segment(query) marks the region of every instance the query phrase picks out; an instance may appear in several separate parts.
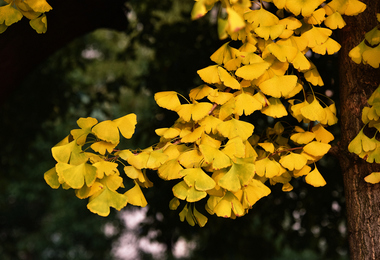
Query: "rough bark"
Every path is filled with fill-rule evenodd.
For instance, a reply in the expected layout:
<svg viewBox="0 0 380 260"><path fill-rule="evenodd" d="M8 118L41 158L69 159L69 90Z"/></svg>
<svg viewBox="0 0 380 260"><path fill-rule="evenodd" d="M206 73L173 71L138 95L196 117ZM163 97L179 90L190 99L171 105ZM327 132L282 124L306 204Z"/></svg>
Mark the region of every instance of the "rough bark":
<svg viewBox="0 0 380 260"><path fill-rule="evenodd" d="M380 184L373 185L365 182L364 177L375 171L380 171L379 165L367 163L354 154L350 154L347 149L349 142L353 139L363 126L361 119L361 112L367 100L372 93L380 84L380 73L379 69L374 69L367 65L358 65L351 60L348 55L349 51L363 40L366 32L370 30L377 24L376 19L376 14L380 9L380 1L364 0L367 5L366 11L358 16L344 18L348 24L342 30L339 35L342 48L340 52L340 98L341 104L340 119L341 129L340 156L340 162L343 174L347 209L347 223L350 252L350 258L354 260L359 259L380 259Z"/></svg>
<svg viewBox="0 0 380 260"><path fill-rule="evenodd" d="M126 0L67 0L63 1L59 0L50 0L49 3L54 9L47 13L48 29L45 34L38 34L30 27L28 19L24 18L20 21L12 25L2 34L0 34L0 76L1 80L0 93L0 105L10 92L16 90L18 85L25 76L43 60L75 38L98 28L107 28L119 30L123 30L127 28L127 21L125 11L125 4Z"/></svg>

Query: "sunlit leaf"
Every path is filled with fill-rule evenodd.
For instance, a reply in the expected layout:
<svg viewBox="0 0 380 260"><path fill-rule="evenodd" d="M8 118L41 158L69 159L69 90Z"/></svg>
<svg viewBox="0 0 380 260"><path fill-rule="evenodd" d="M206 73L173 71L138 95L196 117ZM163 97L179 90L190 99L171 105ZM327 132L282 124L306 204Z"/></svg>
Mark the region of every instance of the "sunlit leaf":
<svg viewBox="0 0 380 260"><path fill-rule="evenodd" d="M282 170L281 168L282 168L280 164L275 161L270 159L266 157L266 158L256 161L255 165L256 167L256 174L260 176L261 177L271 178L273 177L281 174Z"/></svg>
<svg viewBox="0 0 380 260"><path fill-rule="evenodd" d="M92 144L91 147L95 152L99 152L100 154L104 155L107 153L105 152L111 153L117 145L117 143L115 144L110 143L110 142L103 141L99 141Z"/></svg>
<svg viewBox="0 0 380 260"><path fill-rule="evenodd" d="M220 84L221 82L220 77L218 71L219 65L212 65L197 71L198 74L204 82L211 84Z"/></svg>
<svg viewBox="0 0 380 260"><path fill-rule="evenodd" d="M297 16L302 13L302 16L306 17L310 16L319 5L325 1L323 0L287 0L285 5L286 9L293 13L293 14Z"/></svg>
<svg viewBox="0 0 380 260"><path fill-rule="evenodd" d="M240 137L244 140L247 140L252 134L254 129L253 125L247 122L238 120L237 120L233 118L229 120L224 122L223 122L217 126L217 128L218 132L222 134L223 136L228 138L231 139L235 137Z"/></svg>
<svg viewBox="0 0 380 260"><path fill-rule="evenodd" d="M306 144L310 142L316 137L315 133L307 131L308 132L296 133L292 135L291 135L290 139L296 143L301 144Z"/></svg>
<svg viewBox="0 0 380 260"><path fill-rule="evenodd" d="M317 27L313 27L313 28L303 33L301 37L308 40L308 46L311 48L315 47L318 45L320 45L326 42L329 37L332 33L332 30L331 30L327 28Z"/></svg>
<svg viewBox="0 0 380 260"><path fill-rule="evenodd" d="M229 73L222 67L218 67L218 71L220 79L223 83L224 85L233 89L240 89L241 87L239 82Z"/></svg>
<svg viewBox="0 0 380 260"><path fill-rule="evenodd" d="M97 178L101 179L105 176L104 175L108 176L114 174L118 174L119 172L117 168L118 166L118 164L114 162L106 161L101 161L93 164L92 166L96 167L96 174Z"/></svg>
<svg viewBox="0 0 380 260"><path fill-rule="evenodd" d="M337 42L331 38L328 38L324 43L316 46L312 48L313 52L323 55L327 54L325 53L327 52L329 56L339 51L341 47L341 45Z"/></svg>
<svg viewBox="0 0 380 260"><path fill-rule="evenodd" d="M254 111L259 110L263 107L262 106L261 102L256 99L253 95L247 92L242 92L235 97L235 113L241 116L244 112L245 115L249 115L253 113Z"/></svg>
<svg viewBox="0 0 380 260"><path fill-rule="evenodd" d="M161 107L165 108L169 110L176 111L177 109L181 104L178 97L177 92L173 91L163 91L165 92L161 92L155 93L154 98L157 104Z"/></svg>
<svg viewBox="0 0 380 260"><path fill-rule="evenodd" d="M82 151L81 146L77 145L76 141L72 141L70 142L62 145L58 145L58 144L51 149L52 150L52 154L54 158L57 162L68 163L75 165L81 164L82 163L88 160L88 159L84 152Z"/></svg>
<svg viewBox="0 0 380 260"><path fill-rule="evenodd" d="M185 200L189 202L195 202L200 200L207 196L207 193L204 191L197 190L194 186L189 187L186 183L185 181L181 181L172 188L172 189L174 196L182 200Z"/></svg>
<svg viewBox="0 0 380 260"><path fill-rule="evenodd" d="M206 102L200 102L198 103L181 105L177 110L178 115L184 120L188 122L191 120L196 121L200 120L210 113L211 109L214 106L210 103Z"/></svg>
<svg viewBox="0 0 380 260"><path fill-rule="evenodd" d="M334 135L325 129L321 124L316 124L312 129L312 131L315 135L315 139L323 143L328 143L333 140L334 140Z"/></svg>
<svg viewBox="0 0 380 260"><path fill-rule="evenodd" d="M132 113L121 117L114 120L112 121L115 122L119 130L123 137L130 139L134 133L137 122L136 115Z"/></svg>
<svg viewBox="0 0 380 260"><path fill-rule="evenodd" d="M220 48L211 55L210 59L216 63L220 65L227 63L230 60L236 57L239 52L238 50L230 46L228 41L227 43L223 44Z"/></svg>
<svg viewBox="0 0 380 260"><path fill-rule="evenodd" d="M330 150L331 146L330 144L323 143L316 141L314 141L304 146L303 150L307 153L314 156L322 156L324 155Z"/></svg>
<svg viewBox="0 0 380 260"><path fill-rule="evenodd" d="M375 46L377 47L371 48L367 48L363 53L363 60L368 64L374 68L379 68L380 60L380 45Z"/></svg>
<svg viewBox="0 0 380 260"><path fill-rule="evenodd" d="M305 178L306 183L307 183L315 187L319 187L327 185L326 184L326 182L322 176L317 168L315 166L315 169L309 173L307 175Z"/></svg>
<svg viewBox="0 0 380 260"><path fill-rule="evenodd" d="M79 145L83 145L85 143L87 136L87 135L91 133L91 129L94 125L98 123L97 119L90 117L86 117L88 118L81 118L77 120L77 122L78 126L82 129L75 129L71 130L70 134L74 137L73 138L77 140L77 144Z"/></svg>
<svg viewBox="0 0 380 260"><path fill-rule="evenodd" d="M278 76L274 75L271 79L265 81L259 85L259 87L262 91L264 94L269 95L273 97L278 98L285 96L291 92L295 87L298 79L297 76L293 75Z"/></svg>
<svg viewBox="0 0 380 260"><path fill-rule="evenodd" d="M189 168L187 169L183 169L180 174L184 176L184 180L189 187L195 186L196 190L204 191L209 190L215 187L216 184L215 181L200 168Z"/></svg>
<svg viewBox="0 0 380 260"><path fill-rule="evenodd" d="M240 202L232 192L227 191L223 198L219 201L213 210L216 214L217 216L222 217L228 218L232 216L233 212L236 216L240 216L244 215L244 209L241 203Z"/></svg>
<svg viewBox="0 0 380 260"><path fill-rule="evenodd" d="M56 171L56 167L54 167L44 173L44 179L49 186L54 189L58 189L60 185L59 178Z"/></svg>
<svg viewBox="0 0 380 260"><path fill-rule="evenodd" d="M56 170L59 176L60 176L64 179L65 183L69 185L71 188L76 189L80 189L85 183L88 187L93 184L97 176L96 169L97 168L87 163L83 163L78 165L71 165L64 163L59 162L56 166Z"/></svg>
<svg viewBox="0 0 380 260"><path fill-rule="evenodd" d="M183 168L179 163L177 159L172 159L165 162L165 163L158 168L158 174L162 179L167 180L179 179L179 178L183 177L180 173Z"/></svg>
<svg viewBox="0 0 380 260"><path fill-rule="evenodd" d="M380 182L380 172L372 172L372 173L364 178L365 181L372 184L375 184Z"/></svg>
<svg viewBox="0 0 380 260"><path fill-rule="evenodd" d="M230 191L235 192L241 189L241 187L247 185L248 183L253 177L255 173L255 165L252 163L233 163L231 167L228 171L223 177L219 179L218 184L220 186Z"/></svg>
<svg viewBox="0 0 380 260"><path fill-rule="evenodd" d="M208 145L200 144L199 148L202 153L204 157L204 159L207 164L212 164L212 168L217 170L223 168L227 167L231 165L231 161L229 157L224 153L218 149Z"/></svg>
<svg viewBox="0 0 380 260"><path fill-rule="evenodd" d="M266 196L268 196L271 192L271 190L265 185L260 181L255 179L253 179L243 188L244 198L244 199L247 203L249 207L253 206L258 200Z"/></svg>
<svg viewBox="0 0 380 260"><path fill-rule="evenodd" d="M143 193L139 185L137 184L135 184L135 186L123 194L126 195L128 199L128 203L129 203L135 206L145 207L147 204L147 202Z"/></svg>
<svg viewBox="0 0 380 260"><path fill-rule="evenodd" d="M195 205L194 207L193 213L195 220L196 218L196 221L200 227L204 227L207 222L208 218L196 210Z"/></svg>
<svg viewBox="0 0 380 260"><path fill-rule="evenodd" d="M101 122L96 125L92 128L92 132L99 138L105 141L109 142L113 144L118 144L120 139L120 135L117 126L116 122L110 120L106 120L106 121Z"/></svg>
<svg viewBox="0 0 380 260"><path fill-rule="evenodd" d="M315 97L312 102L305 105L300 109L301 114L306 118L311 121L321 121L325 119L326 117L326 112L319 102Z"/></svg>
<svg viewBox="0 0 380 260"><path fill-rule="evenodd" d="M285 108L280 99L271 97L270 99L269 97L269 106L263 108L261 111L264 114L270 116L274 118L279 118L287 115L288 114Z"/></svg>
<svg viewBox="0 0 380 260"><path fill-rule="evenodd" d="M251 80L256 79L263 75L265 71L269 68L271 64L270 63L263 60L262 62L259 62L246 65L241 67L237 69L235 73L236 75L237 76L247 80Z"/></svg>
<svg viewBox="0 0 380 260"><path fill-rule="evenodd" d="M290 152L288 155L282 156L281 155L281 159L279 161L281 165L291 171L295 170L299 170L303 168L306 164L307 162L307 158L300 154Z"/></svg>
<svg viewBox="0 0 380 260"><path fill-rule="evenodd" d="M346 24L344 20L339 12L334 12L326 18L324 22L327 27L334 30L339 28L339 29L343 28Z"/></svg>

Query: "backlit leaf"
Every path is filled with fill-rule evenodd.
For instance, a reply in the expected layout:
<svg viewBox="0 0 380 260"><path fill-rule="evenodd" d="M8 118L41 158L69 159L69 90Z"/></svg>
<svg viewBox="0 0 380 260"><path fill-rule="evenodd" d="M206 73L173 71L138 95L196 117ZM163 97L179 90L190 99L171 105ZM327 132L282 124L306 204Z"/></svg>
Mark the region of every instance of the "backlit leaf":
<svg viewBox="0 0 380 260"><path fill-rule="evenodd" d="M180 174L184 176L184 180L189 187L193 187L193 186L197 189L195 190L204 191L209 190L215 187L216 184L215 181L200 168L189 168L187 169L183 169Z"/></svg>
<svg viewBox="0 0 380 260"><path fill-rule="evenodd" d="M212 168L215 169L219 169L227 167L231 165L231 161L229 157L224 153L218 149L208 145L200 144L199 148L202 153L204 157L205 162L208 164L212 164Z"/></svg>
<svg viewBox="0 0 380 260"><path fill-rule="evenodd" d="M86 117L88 118L79 118L77 121L78 126L82 129L75 129L71 130L70 134L74 137L73 138L77 140L77 144L79 145L83 145L85 143L87 136L87 135L91 133L91 128L98 123L97 119L90 117Z"/></svg>
<svg viewBox="0 0 380 260"><path fill-rule="evenodd" d="M315 187L319 187L327 185L326 184L326 182L322 176L317 168L315 166L315 169L308 174L305 178L306 183L307 183Z"/></svg>
<svg viewBox="0 0 380 260"><path fill-rule="evenodd" d="M137 184L135 184L135 186L123 194L126 195L128 199L128 203L129 203L135 206L145 207L147 204L147 202L143 193L139 185Z"/></svg>

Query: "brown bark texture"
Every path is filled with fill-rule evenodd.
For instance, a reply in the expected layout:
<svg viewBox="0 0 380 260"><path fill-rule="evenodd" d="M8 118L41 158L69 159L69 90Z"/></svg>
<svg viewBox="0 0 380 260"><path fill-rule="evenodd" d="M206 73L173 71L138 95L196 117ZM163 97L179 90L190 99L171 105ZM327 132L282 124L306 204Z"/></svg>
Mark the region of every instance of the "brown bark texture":
<svg viewBox="0 0 380 260"><path fill-rule="evenodd" d="M380 12L380 1L368 0L362 0L367 6L365 11L357 16L349 17L345 18L347 24L339 33L339 40L342 47L340 51L339 65L340 81L340 115L341 135L339 159L343 174L347 213L347 222L348 236L350 251L350 259L355 260L380 259L380 184L373 185L365 182L363 178L375 171L380 171L379 164L370 164L359 158L357 155L349 153L347 148L350 141L354 138L364 125L361 120L361 114L362 110L367 104L367 100L380 83L380 70L372 68L368 65L358 64L354 63L348 56L349 51L361 42L364 38L365 33L369 31L377 24L376 17L376 12Z"/></svg>
<svg viewBox="0 0 380 260"><path fill-rule="evenodd" d="M22 20L10 26L4 33L0 34L0 76L1 80L0 91L0 104L3 102L11 91L16 91L17 87L26 76L32 70L37 67L39 63L72 40L80 36L99 28L108 28L118 30L125 30L127 27L126 10L125 5L126 0L114 0L110 1L106 0L47 0L54 9L46 13L48 30L45 34L38 34L30 27L28 19L24 17Z"/></svg>

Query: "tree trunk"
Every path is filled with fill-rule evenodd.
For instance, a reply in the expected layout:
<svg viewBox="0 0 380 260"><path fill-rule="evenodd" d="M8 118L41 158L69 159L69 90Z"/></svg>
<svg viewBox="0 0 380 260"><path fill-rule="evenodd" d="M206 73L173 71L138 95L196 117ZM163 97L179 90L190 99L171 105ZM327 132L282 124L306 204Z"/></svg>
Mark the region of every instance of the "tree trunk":
<svg viewBox="0 0 380 260"><path fill-rule="evenodd" d="M345 18L347 24L339 34L340 40L342 47L340 54L340 96L341 108L340 113L341 135L339 159L343 174L347 209L347 220L348 236L350 251L350 258L354 260L380 259L380 184L369 184L364 181L364 177L375 171L380 171L379 165L367 163L356 155L348 152L348 145L364 125L361 120L361 112L371 94L380 85L380 73L379 69L374 69L368 65L358 65L351 60L348 55L349 51L363 40L365 33L372 29L377 23L376 18L376 14L380 9L380 1L366 0L361 1L367 4L367 9L361 14L357 16Z"/></svg>

